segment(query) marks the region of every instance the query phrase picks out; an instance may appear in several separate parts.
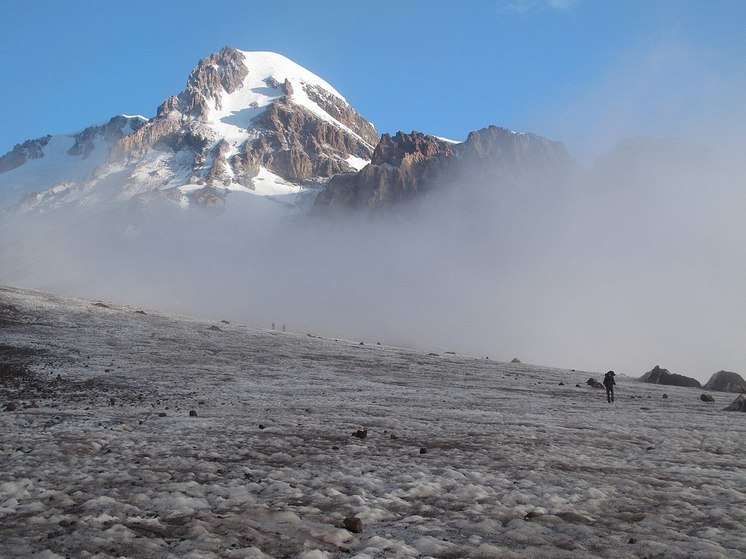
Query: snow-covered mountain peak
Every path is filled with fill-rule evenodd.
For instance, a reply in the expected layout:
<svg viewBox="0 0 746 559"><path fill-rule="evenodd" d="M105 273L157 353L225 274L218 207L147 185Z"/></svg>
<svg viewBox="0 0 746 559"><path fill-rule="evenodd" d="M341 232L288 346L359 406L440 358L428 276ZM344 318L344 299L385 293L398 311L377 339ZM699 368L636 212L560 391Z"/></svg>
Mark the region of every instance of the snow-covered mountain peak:
<svg viewBox="0 0 746 559"><path fill-rule="evenodd" d="M277 83L281 83L288 79L292 84L303 83L320 87L344 100L343 96L327 82L315 74L284 56L277 53L266 51L239 51L243 56L246 67L261 80L274 79Z"/></svg>
<svg viewBox="0 0 746 559"><path fill-rule="evenodd" d="M371 124L355 111L331 84L282 55L271 52L249 52L227 47L199 61L188 77L185 90L161 103L154 118L119 116L106 125L90 127L63 144L46 138L19 146L18 151L0 159L0 195L8 195L2 205L16 204L23 198L22 208L47 207L72 202L85 203L86 199L128 199L138 196L162 198L187 206L192 203L222 207L230 191L268 196L290 206L306 205L333 174L357 171L369 161L379 137ZM45 145L49 142L56 156L45 159L43 181L31 161L52 153ZM21 166L24 181L3 172ZM92 158L99 137L106 141Z"/></svg>

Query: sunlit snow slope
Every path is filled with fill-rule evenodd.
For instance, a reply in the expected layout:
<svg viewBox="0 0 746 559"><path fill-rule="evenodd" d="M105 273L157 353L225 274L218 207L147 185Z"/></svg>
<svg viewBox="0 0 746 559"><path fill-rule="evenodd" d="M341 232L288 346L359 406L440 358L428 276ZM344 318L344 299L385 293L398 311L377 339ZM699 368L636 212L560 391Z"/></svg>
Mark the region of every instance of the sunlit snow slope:
<svg viewBox="0 0 746 559"><path fill-rule="evenodd" d="M228 47L201 60L187 79L187 89L163 102L154 118L125 117L138 125L112 132L88 133L94 126L76 135L47 137L22 143L0 159L0 208L16 207L22 211L47 209L70 204L88 205L102 201L164 201L187 207L193 205L222 210L229 195L265 198L292 212L305 211L320 188L335 174L356 171L368 162L378 138L373 126L355 111L329 83L280 54L268 52L247 52ZM86 143L81 147L81 135Z"/></svg>

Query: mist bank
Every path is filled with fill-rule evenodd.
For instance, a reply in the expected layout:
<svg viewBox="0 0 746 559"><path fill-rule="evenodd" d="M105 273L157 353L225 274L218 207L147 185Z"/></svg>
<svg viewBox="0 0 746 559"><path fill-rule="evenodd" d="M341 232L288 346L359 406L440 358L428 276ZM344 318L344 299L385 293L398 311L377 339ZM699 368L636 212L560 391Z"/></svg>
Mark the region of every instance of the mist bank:
<svg viewBox="0 0 746 559"><path fill-rule="evenodd" d="M0 224L0 283L262 326L286 324L290 331L481 356L594 371L609 370L638 377L655 365L705 381L718 369L746 372L746 350L740 341L746 328L746 230L740 225L746 204L743 166L716 150L674 141L642 139L621 143L614 152L570 174L513 177L498 184L466 173L413 203L385 212L321 218L276 216L277 203L252 195L230 194L225 212L217 215L159 205L144 206L123 202L83 208L66 207L42 214L4 215Z"/></svg>

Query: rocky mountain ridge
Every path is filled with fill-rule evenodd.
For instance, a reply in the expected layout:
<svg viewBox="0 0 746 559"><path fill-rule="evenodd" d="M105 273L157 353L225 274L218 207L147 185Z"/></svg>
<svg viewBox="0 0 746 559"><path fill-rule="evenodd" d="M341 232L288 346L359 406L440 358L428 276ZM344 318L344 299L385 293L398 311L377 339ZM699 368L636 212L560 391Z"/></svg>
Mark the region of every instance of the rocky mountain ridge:
<svg viewBox="0 0 746 559"><path fill-rule="evenodd" d="M314 209L317 213L337 209L351 210L372 209L394 205L413 199L422 193L446 184L467 181L507 187L514 182L545 173L562 173L572 168L573 162L563 145L534 134L516 132L495 126L491 126L470 133L464 142L456 143L418 132L407 134L400 132L393 136L384 133L374 152L370 164L357 173L333 176L325 190L316 197Z"/></svg>
<svg viewBox="0 0 746 559"><path fill-rule="evenodd" d="M82 200L87 193L127 199L143 195L176 201L185 206L209 199L212 205L222 205L228 192L247 192L271 197L282 196L298 199L308 190L314 195L319 186L336 173L354 172L368 161L379 138L373 126L357 113L338 92L323 80L279 54L262 52L250 53L228 47L201 60L189 76L185 90L161 103L153 119L116 117L103 127L91 127L75 135L64 137L65 148L53 150L58 162L50 163L49 143L61 144L64 138L50 136L20 144L0 160L0 207L21 204L21 210L40 209ZM84 167L72 157L87 158L96 148L97 157ZM132 122L126 133L116 129ZM97 150L95 140L101 140Z"/></svg>
<svg viewBox="0 0 746 559"><path fill-rule="evenodd" d="M48 209L67 204L86 204L89 199L158 200L221 209L233 193L253 194L299 212L313 206L314 212L375 210L407 202L435 188L463 177L501 185L518 177L571 166L571 160L562 144L533 135L491 126L471 133L464 142L454 142L419 132L384 134L380 139L374 127L327 82L279 54L264 52L247 52L229 46L201 60L188 77L185 90L163 101L153 118L117 116L105 125L90 127L66 138L49 136L20 144L0 159L0 208L14 205L23 211Z"/></svg>

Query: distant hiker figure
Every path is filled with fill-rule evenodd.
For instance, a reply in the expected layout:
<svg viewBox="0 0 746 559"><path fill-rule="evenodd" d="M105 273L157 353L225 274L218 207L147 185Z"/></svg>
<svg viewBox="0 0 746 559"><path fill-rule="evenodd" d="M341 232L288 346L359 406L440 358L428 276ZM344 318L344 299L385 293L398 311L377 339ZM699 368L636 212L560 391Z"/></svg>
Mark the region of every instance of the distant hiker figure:
<svg viewBox="0 0 746 559"><path fill-rule="evenodd" d="M614 400L614 388L615 382L614 378L615 374L613 371L608 371L604 377L603 384L606 390L607 399L608 403L612 403Z"/></svg>

